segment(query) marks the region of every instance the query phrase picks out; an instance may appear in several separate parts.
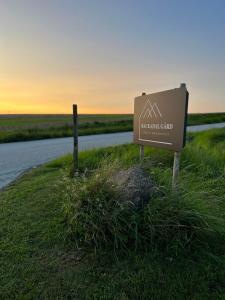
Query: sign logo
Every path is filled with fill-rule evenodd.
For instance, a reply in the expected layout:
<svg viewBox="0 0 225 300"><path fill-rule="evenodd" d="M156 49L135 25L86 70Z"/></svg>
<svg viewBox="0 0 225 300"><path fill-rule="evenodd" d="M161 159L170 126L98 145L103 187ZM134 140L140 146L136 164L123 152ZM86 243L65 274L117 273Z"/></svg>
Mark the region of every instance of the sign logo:
<svg viewBox="0 0 225 300"><path fill-rule="evenodd" d="M143 118L150 117L152 118L154 116L155 118L159 117L162 118L162 115L157 104L156 103L156 102L153 103L153 105L149 99L140 117L140 119L143 114Z"/></svg>
<svg viewBox="0 0 225 300"><path fill-rule="evenodd" d="M155 102L153 102L153 103L149 100L148 99L140 115L139 120L139 140L142 141L148 141L153 143L166 144L170 144L172 143L158 141L153 139L146 136L146 131L143 132L143 130L153 129L164 130L169 130L173 128L173 124L162 123L162 120L163 116L159 108L159 105Z"/></svg>

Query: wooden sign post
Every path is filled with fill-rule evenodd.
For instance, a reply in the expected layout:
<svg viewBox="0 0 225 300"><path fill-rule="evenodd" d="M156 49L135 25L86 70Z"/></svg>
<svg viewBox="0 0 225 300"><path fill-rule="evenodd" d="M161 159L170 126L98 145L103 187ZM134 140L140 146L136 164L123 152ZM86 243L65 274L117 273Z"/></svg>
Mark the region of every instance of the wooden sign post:
<svg viewBox="0 0 225 300"><path fill-rule="evenodd" d="M175 152L174 155L173 172L172 184L172 188L175 192L177 190L178 180L180 165L180 156L181 152ZM182 88L186 89L186 85L185 83L181 83L180 86L180 88ZM185 126L186 128L187 118L187 112L186 110L185 121ZM186 140L186 133L185 131L184 137ZM184 142L185 144L185 141Z"/></svg>
<svg viewBox="0 0 225 300"><path fill-rule="evenodd" d="M144 145L140 145L140 161L141 163L144 159Z"/></svg>
<svg viewBox="0 0 225 300"><path fill-rule="evenodd" d="M176 190L178 182L179 169L180 165L180 152L175 152L174 155L173 173L172 184L172 189L175 190Z"/></svg>
<svg viewBox="0 0 225 300"><path fill-rule="evenodd" d="M140 145L140 161L141 163L144 159L144 145ZM142 96L146 95L145 91L144 93L143 91Z"/></svg>
<svg viewBox="0 0 225 300"><path fill-rule="evenodd" d="M173 176L172 185L173 189L176 188L179 170L180 156L181 151L185 145L186 139L186 131L188 100L189 95L185 85L183 82L179 88L146 95L144 92L142 96L136 97L134 103L134 143L139 144L140 146L140 159L143 160L144 154L144 146L151 146L171 150L175 152L174 157Z"/></svg>
<svg viewBox="0 0 225 300"><path fill-rule="evenodd" d="M78 119L77 110L77 106L75 103L73 106L73 175L76 175L78 172Z"/></svg>

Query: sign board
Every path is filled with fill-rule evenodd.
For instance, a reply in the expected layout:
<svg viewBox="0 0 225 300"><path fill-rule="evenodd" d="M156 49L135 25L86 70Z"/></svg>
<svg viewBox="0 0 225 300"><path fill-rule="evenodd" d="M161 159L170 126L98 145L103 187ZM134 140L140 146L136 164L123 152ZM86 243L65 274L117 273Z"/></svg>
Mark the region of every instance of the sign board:
<svg viewBox="0 0 225 300"><path fill-rule="evenodd" d="M186 134L186 125L188 101L188 93L184 85L179 88L137 97L134 99L134 143L143 145L147 145L177 151L177 152L181 151L185 144Z"/></svg>

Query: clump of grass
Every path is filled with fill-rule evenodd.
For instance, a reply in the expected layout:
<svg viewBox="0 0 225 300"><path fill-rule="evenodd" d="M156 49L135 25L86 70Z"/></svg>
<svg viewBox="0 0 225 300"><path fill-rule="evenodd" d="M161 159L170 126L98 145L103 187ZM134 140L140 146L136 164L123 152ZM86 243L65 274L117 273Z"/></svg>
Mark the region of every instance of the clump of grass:
<svg viewBox="0 0 225 300"><path fill-rule="evenodd" d="M135 240L136 232L136 222L137 214L128 203L124 201L120 201L120 196L109 179L118 168L118 161L105 161L102 163L100 168L93 172L93 174L81 176L81 177L72 179L66 178L66 190L64 196L64 211L66 218L66 222L69 236L75 239L78 244L86 243L94 245L95 248L101 248L107 245L113 245L114 249L125 248L131 240Z"/></svg>
<svg viewBox="0 0 225 300"><path fill-rule="evenodd" d="M216 203L211 202L211 199L202 199L198 193L188 192L183 190L178 194L174 194L169 192L163 195L157 195L146 208L144 214L144 221L142 225L142 235L147 239L148 243L151 242L159 247L163 247L169 249L173 249L176 253L180 250L194 249L200 246L205 246L207 247L218 242L224 242L225 233L224 226L225 224L223 216L212 206Z"/></svg>
<svg viewBox="0 0 225 300"><path fill-rule="evenodd" d="M184 167L191 166L194 171L196 177L197 173L202 179L208 177L214 178L218 176L223 176L225 171L225 128L220 129L214 129L203 132L199 134L192 135L192 142L187 145L186 146L182 154L182 166Z"/></svg>
<svg viewBox="0 0 225 300"><path fill-rule="evenodd" d="M217 146L220 144L225 142L225 129L223 128L221 129L213 129L206 131L203 132L195 137L195 142L194 144L202 147L206 149L218 147Z"/></svg>

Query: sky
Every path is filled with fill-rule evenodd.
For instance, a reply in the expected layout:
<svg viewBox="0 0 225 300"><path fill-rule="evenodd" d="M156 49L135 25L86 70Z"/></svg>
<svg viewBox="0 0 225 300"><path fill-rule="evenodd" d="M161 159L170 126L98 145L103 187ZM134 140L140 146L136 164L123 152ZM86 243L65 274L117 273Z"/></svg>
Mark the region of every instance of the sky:
<svg viewBox="0 0 225 300"><path fill-rule="evenodd" d="M143 92L150 93L179 87L182 82L186 83L189 93L189 112L210 112L225 111L225 0L217 0L111 0L0 0L0 113L72 113L72 103L78 104L79 113L133 113L133 99Z"/></svg>

